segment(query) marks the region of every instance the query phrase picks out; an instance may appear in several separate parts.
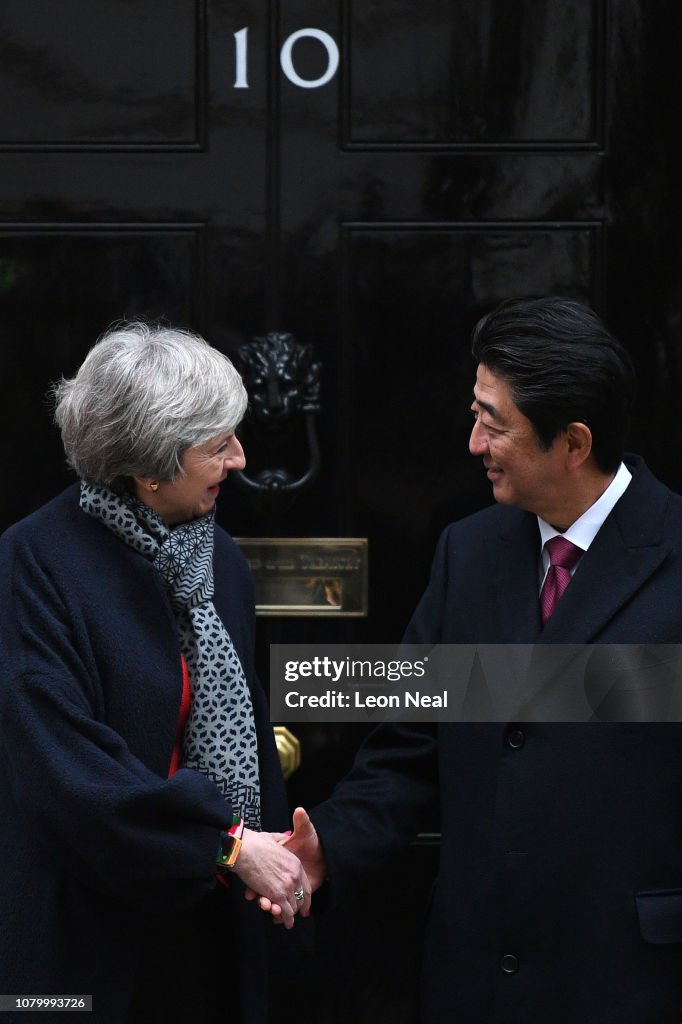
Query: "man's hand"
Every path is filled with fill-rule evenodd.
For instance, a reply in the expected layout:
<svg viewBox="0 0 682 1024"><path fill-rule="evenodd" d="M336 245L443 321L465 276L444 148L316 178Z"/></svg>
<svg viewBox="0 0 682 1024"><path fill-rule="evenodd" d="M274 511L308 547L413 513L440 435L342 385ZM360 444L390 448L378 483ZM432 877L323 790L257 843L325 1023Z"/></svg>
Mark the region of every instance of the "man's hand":
<svg viewBox="0 0 682 1024"><path fill-rule="evenodd" d="M233 870L247 887L247 898L253 899L256 892L268 904L267 908L279 922L289 929L294 927L294 916L298 912L305 917L310 914L311 887L300 860L271 834L245 829L242 839L242 846ZM303 889L304 899L298 902L294 894Z"/></svg>
<svg viewBox="0 0 682 1024"><path fill-rule="evenodd" d="M292 834L272 834L278 843L299 858L311 891L315 892L322 884L326 876L326 863L320 842L313 824L304 808L299 807L294 810L293 819L294 830ZM258 896L261 909L272 914L276 923L286 923L282 916L284 908L278 903L270 898L264 891L253 886L245 892L246 898L252 900ZM307 908L304 917L309 913Z"/></svg>
<svg viewBox="0 0 682 1024"><path fill-rule="evenodd" d="M327 865L317 833L313 824L304 808L298 806L293 813L293 820L294 830L292 835L284 838L283 845L298 857L302 864L311 886L311 891L315 892L324 882L327 872Z"/></svg>

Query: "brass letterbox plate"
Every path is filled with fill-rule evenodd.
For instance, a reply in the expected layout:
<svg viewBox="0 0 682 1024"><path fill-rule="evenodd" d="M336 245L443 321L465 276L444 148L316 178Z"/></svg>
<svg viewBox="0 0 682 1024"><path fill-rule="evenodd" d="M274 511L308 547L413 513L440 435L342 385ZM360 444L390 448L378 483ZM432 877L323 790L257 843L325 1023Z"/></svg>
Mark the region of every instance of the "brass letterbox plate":
<svg viewBox="0 0 682 1024"><path fill-rule="evenodd" d="M251 569L255 585L256 613L260 616L292 616L359 617L367 615L368 565L367 538L235 538Z"/></svg>

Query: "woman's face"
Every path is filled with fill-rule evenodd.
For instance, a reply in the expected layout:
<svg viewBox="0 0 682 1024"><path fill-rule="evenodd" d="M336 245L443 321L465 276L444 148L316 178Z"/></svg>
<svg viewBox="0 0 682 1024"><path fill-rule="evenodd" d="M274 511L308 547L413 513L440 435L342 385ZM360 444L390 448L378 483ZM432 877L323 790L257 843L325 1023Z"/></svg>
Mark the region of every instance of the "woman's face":
<svg viewBox="0 0 682 1024"><path fill-rule="evenodd" d="M171 480L158 480L158 490L152 491L150 478L136 478L135 483L136 497L153 509L170 525L176 525L204 515L212 509L220 490L220 485L226 478L230 470L242 470L246 463L241 444L234 433L225 433L186 451L181 460L182 470Z"/></svg>

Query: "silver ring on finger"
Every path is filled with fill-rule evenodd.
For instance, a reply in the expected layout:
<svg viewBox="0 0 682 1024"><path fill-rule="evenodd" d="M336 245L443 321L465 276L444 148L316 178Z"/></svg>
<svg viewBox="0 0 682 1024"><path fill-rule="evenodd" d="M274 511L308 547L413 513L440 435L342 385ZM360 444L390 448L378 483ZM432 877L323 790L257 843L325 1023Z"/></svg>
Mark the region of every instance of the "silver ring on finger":
<svg viewBox="0 0 682 1024"><path fill-rule="evenodd" d="M304 889L302 887L294 891L294 898L296 902L296 910L300 905L304 901L305 897Z"/></svg>

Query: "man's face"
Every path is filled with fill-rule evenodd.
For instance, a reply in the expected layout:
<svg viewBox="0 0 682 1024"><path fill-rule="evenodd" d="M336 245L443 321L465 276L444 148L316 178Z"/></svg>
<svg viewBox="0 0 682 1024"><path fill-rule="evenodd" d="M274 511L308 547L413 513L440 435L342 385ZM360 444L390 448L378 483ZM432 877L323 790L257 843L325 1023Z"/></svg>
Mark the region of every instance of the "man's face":
<svg viewBox="0 0 682 1024"><path fill-rule="evenodd" d="M496 375L482 363L478 366L472 408L475 420L469 443L471 453L482 457L488 477L492 482L494 499L503 504L513 505L546 518L553 512L570 482L566 466L566 446L563 434L557 437L548 451L542 449L529 419L521 413L514 403L510 387L504 378Z"/></svg>

